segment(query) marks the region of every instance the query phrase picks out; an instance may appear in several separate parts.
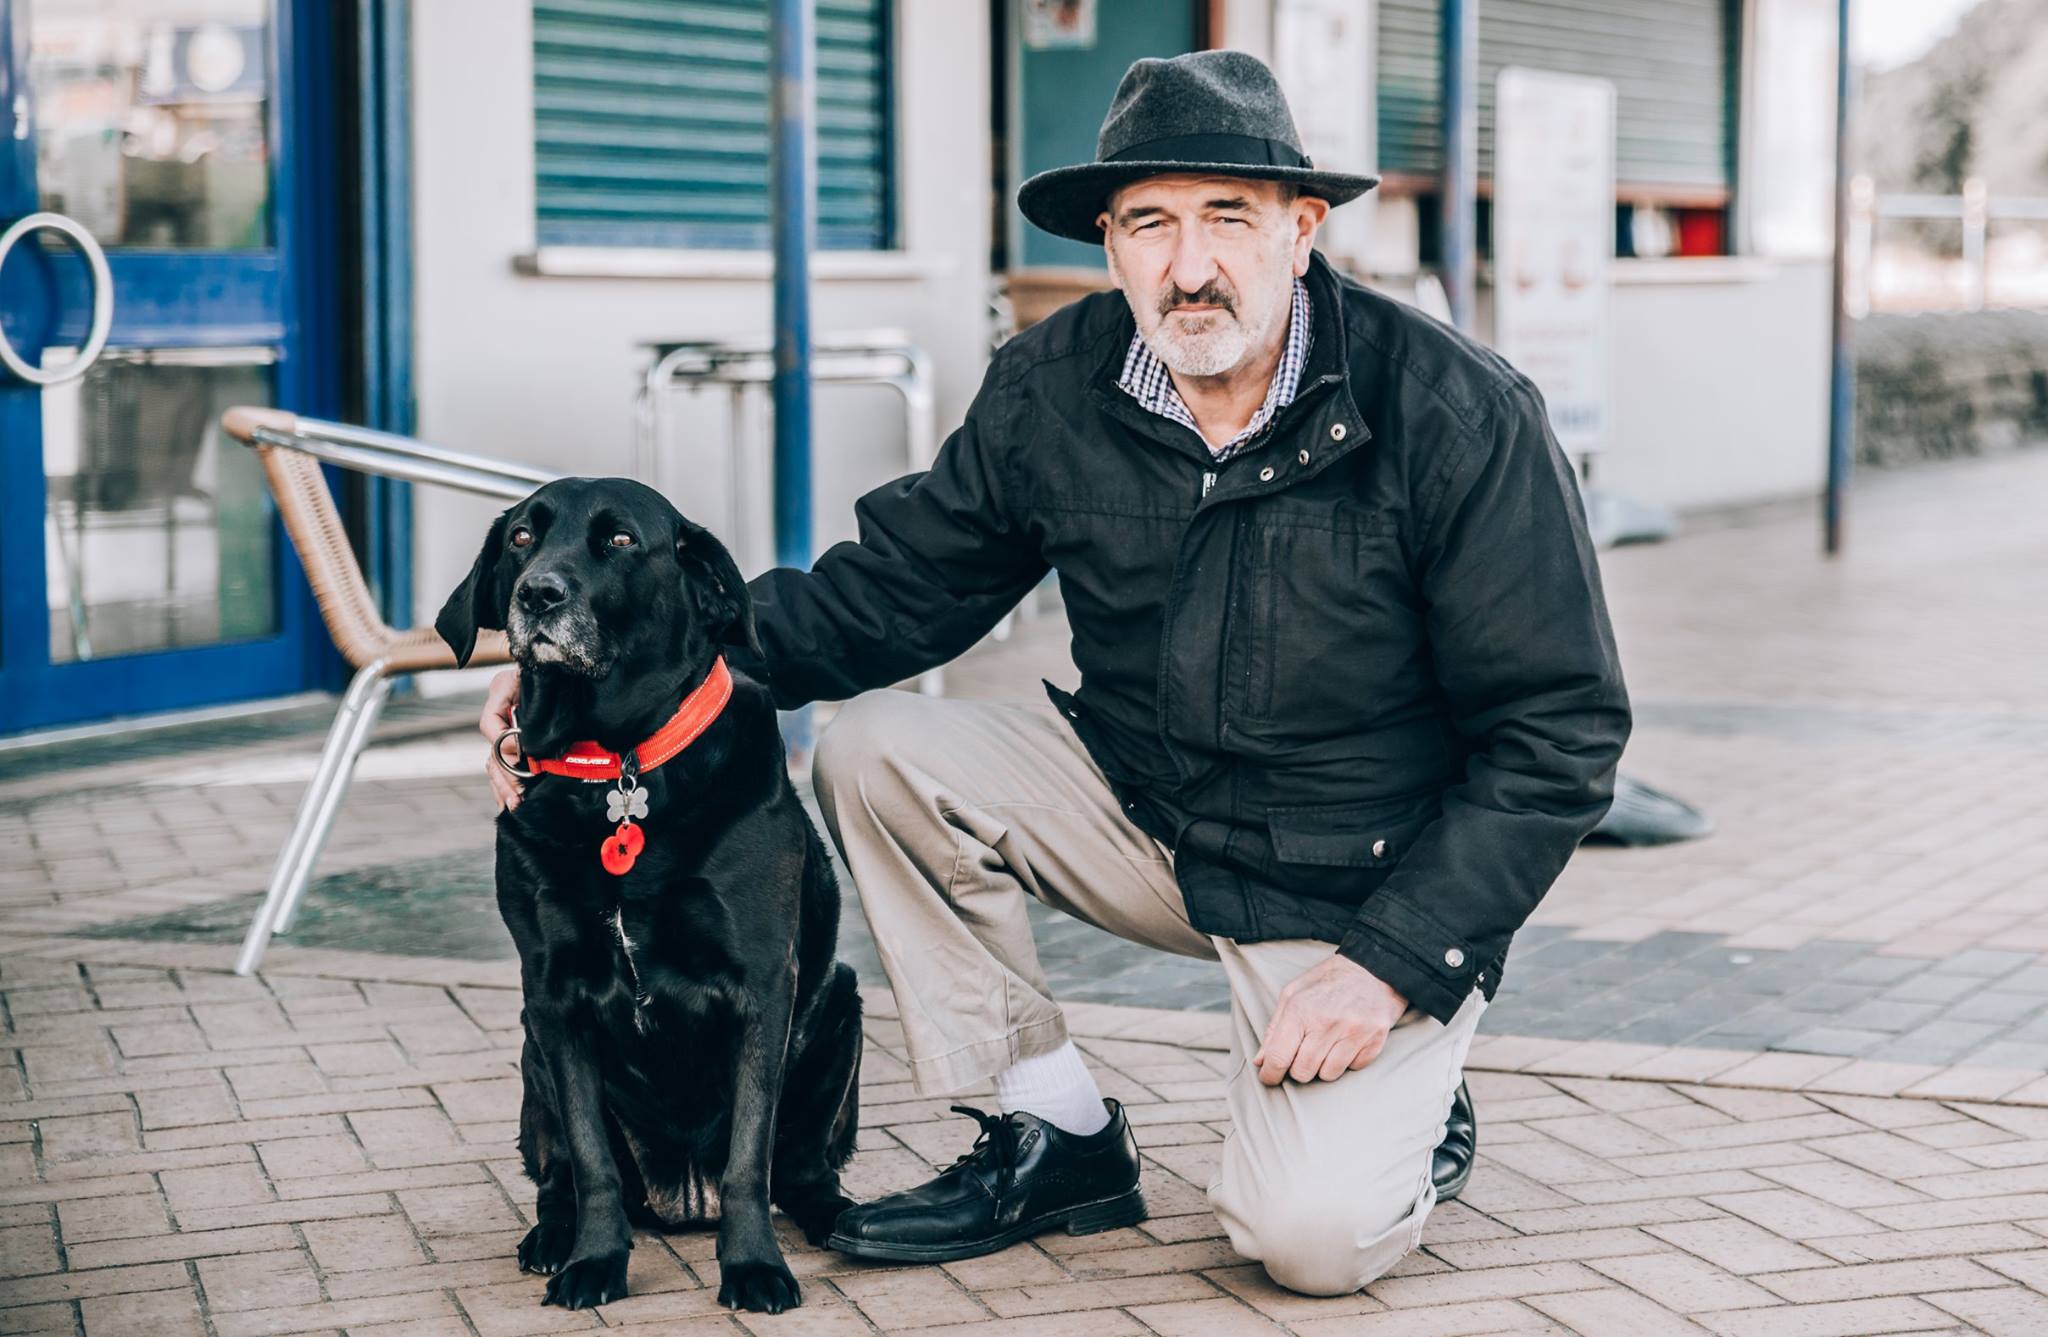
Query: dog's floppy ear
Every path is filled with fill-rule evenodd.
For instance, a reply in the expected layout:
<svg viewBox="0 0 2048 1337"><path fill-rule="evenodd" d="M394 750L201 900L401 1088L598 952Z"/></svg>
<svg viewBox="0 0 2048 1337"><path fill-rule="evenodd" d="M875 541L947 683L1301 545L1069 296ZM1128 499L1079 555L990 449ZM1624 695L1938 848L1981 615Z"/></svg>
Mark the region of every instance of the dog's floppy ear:
<svg viewBox="0 0 2048 1337"><path fill-rule="evenodd" d="M685 519L679 519L675 554L686 571L696 571L701 579L694 583L696 596L711 629L713 642L745 647L757 657L764 656L756 627L750 595L730 552L710 531Z"/></svg>
<svg viewBox="0 0 2048 1337"><path fill-rule="evenodd" d="M509 598L500 575L509 510L496 518L467 577L451 594L435 619L435 630L455 653L458 667L466 666L473 654L479 629L503 630Z"/></svg>

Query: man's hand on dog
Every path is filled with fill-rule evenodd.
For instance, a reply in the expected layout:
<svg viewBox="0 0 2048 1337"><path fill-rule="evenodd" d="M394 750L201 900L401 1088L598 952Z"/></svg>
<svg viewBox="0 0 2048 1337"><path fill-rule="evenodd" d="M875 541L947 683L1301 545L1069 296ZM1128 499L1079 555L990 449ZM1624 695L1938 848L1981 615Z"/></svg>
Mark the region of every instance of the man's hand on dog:
<svg viewBox="0 0 2048 1337"><path fill-rule="evenodd" d="M482 733L493 744L512 724L511 714L518 697L519 680L517 669L507 668L493 677L483 708L479 726ZM509 811L519 805L522 795L520 782L494 760L486 760L486 771L494 797L501 811ZM516 756L506 758L517 764Z"/></svg>
<svg viewBox="0 0 2048 1337"><path fill-rule="evenodd" d="M1348 1071L1363 1069L1380 1053L1389 1032L1408 1008L1404 997L1363 967L1342 955L1334 955L1301 975L1280 992L1279 1002L1252 1061L1263 1085L1276 1086L1289 1077L1298 1082L1317 1080L1333 1081Z"/></svg>

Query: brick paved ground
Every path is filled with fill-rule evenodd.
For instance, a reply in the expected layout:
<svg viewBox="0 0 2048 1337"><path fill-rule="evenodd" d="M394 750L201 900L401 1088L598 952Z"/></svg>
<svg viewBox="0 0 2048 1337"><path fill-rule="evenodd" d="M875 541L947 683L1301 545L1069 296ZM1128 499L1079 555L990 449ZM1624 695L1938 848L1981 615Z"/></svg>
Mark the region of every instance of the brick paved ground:
<svg viewBox="0 0 2048 1337"><path fill-rule="evenodd" d="M1607 555L1605 570L1640 722L1625 768L1702 805L1719 827L1713 839L1659 850L1584 850L1524 934L1472 1056L1485 1148L1467 1200L1432 1219L1423 1252L1360 1298L1314 1303L1272 1293L1222 1245L1199 1194L1221 1133L1214 1012L1139 1012L1109 1002L1213 1009L1222 999L1212 969L1133 950L1076 925L1041 923L1050 968L1109 1090L1130 1102L1144 1134L1154 1221L1107 1237L1050 1240L947 1269L871 1270L800 1251L807 1309L747 1328L847 1332L1003 1322L1014 1333L1274 1331L1854 1334L1899 1331L2048 1332L2048 679L2041 573L2048 568L2048 453L1873 478L1857 499L1849 559L1820 564L1805 511ZM526 1332L603 1323L679 1332L739 1329L718 1312L707 1236L642 1240L634 1298L593 1318L538 1308L539 1283L508 1264L531 1194L508 1169L515 997L479 869L489 830L473 739L450 733L474 708L427 703L396 710L349 801L306 920L261 981L221 974L309 770L313 711L156 744L92 744L0 763L0 1332ZM875 1014L859 1191L910 1183L963 1148L972 1129L904 1089L886 992L870 989ZM952 671L954 692L1031 696L1040 675L1071 679L1054 617Z"/></svg>
<svg viewBox="0 0 2048 1337"><path fill-rule="evenodd" d="M787 1242L807 1304L782 1318L739 1317L749 1332L1183 1333L1430 1334L1505 1332L1804 1334L1952 1331L2037 1334L2048 1322L2048 1106L1842 1094L1891 1088L1895 1075L1695 1050L1643 1051L1491 1039L1474 1055L1487 1152L1463 1200L1433 1215L1421 1251L1361 1296L1314 1301L1278 1292L1229 1250L1201 1194L1225 1132L1219 1082L1227 1064L1215 1018L1081 1005L1074 1020L1106 1090L1126 1101L1144 1146L1151 1221L1083 1239L1055 1236L945 1268L874 1268ZM0 1331L244 1335L305 1332L514 1334L615 1326L641 1332L738 1332L718 1307L711 1235L640 1236L627 1300L584 1315L539 1307L541 1279L519 1275L510 1252L530 1220L531 1192L509 1159L517 1094L517 996L499 966L413 961L359 965L290 948L262 980L173 965L209 955L193 945L17 939L0 951L0 993L14 1058L0 1081ZM966 1148L972 1127L909 1091L898 1031L881 999L863 1076L863 1135L849 1184L861 1196L915 1183ZM1628 1065L1686 1080L1612 1079Z"/></svg>

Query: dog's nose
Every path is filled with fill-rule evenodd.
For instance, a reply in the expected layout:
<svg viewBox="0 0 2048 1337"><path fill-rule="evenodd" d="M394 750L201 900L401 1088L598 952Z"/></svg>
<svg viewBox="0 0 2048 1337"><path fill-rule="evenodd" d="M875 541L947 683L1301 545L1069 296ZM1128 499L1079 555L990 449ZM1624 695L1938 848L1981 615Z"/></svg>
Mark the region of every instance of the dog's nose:
<svg viewBox="0 0 2048 1337"><path fill-rule="evenodd" d="M569 587L564 578L556 572L545 571L530 575L519 583L516 593L522 608L530 614L544 613L560 605L569 597Z"/></svg>

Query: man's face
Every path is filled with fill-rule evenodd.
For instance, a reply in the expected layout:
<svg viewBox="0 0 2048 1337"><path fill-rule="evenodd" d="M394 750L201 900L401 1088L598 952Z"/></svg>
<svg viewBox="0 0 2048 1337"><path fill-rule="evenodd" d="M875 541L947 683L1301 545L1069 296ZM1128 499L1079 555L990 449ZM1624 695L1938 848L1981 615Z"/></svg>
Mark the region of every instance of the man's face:
<svg viewBox="0 0 2048 1337"><path fill-rule="evenodd" d="M1306 271L1316 229L1330 206L1318 197L1294 195L1276 183L1245 178L1178 175L1148 178L1119 189L1100 218L1110 272L1131 305L1140 333L1153 352L1177 375L1205 377L1227 374L1279 345L1291 305L1293 279Z"/></svg>

